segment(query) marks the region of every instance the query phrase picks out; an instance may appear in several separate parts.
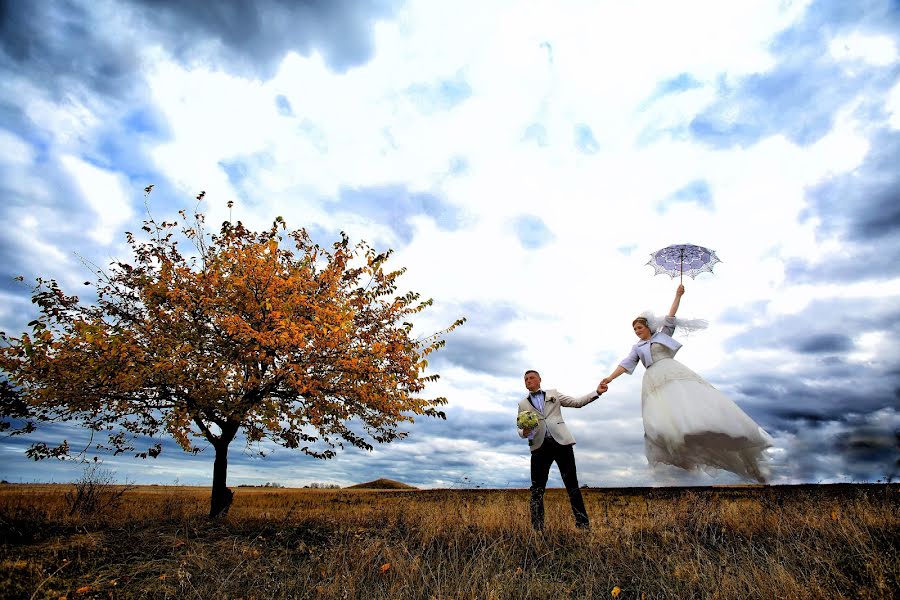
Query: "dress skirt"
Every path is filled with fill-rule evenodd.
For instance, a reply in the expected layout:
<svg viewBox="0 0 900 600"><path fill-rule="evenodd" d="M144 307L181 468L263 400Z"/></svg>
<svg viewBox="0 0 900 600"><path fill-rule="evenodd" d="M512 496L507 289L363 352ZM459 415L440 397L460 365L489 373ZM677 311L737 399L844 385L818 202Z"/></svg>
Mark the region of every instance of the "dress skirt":
<svg viewBox="0 0 900 600"><path fill-rule="evenodd" d="M686 469L703 469L709 467L730 471L747 480L765 483L764 450L772 445L773 439L731 400L693 371L674 359L662 356L669 349L653 343L654 362L644 373L642 391L642 412L645 431L645 449L648 462L652 465L663 463Z"/></svg>

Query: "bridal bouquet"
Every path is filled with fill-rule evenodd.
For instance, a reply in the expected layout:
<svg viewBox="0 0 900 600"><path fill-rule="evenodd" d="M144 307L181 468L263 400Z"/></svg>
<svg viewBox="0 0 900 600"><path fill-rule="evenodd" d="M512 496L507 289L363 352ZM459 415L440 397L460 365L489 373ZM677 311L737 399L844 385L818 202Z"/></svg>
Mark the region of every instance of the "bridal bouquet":
<svg viewBox="0 0 900 600"><path fill-rule="evenodd" d="M539 423L538 415L534 412L526 410L518 413L517 420L517 426L521 429L533 429L537 427Z"/></svg>

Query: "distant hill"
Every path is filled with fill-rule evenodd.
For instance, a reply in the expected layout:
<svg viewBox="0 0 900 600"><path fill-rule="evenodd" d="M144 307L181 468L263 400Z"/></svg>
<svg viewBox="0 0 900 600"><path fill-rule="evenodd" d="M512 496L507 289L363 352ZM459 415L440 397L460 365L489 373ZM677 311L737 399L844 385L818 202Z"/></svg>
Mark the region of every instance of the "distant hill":
<svg viewBox="0 0 900 600"><path fill-rule="evenodd" d="M381 478L376 480L364 483L355 484L344 489L394 489L392 490L401 489L417 489L416 487L397 481L384 478Z"/></svg>

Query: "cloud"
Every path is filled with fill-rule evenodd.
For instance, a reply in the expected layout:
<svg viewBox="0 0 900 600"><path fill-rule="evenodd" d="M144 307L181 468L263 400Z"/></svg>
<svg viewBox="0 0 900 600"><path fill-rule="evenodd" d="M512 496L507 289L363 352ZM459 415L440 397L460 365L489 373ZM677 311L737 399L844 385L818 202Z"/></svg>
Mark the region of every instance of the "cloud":
<svg viewBox="0 0 900 600"><path fill-rule="evenodd" d="M187 63L199 58L212 59L217 66L239 67L243 73L265 78L271 75L285 54L290 50L305 55L315 50L320 52L331 67L339 72L366 62L375 50L371 25L374 20L391 16L398 5L391 1L375 1L353 2L342 0L327 2L282 2L275 0L256 2L233 0L211 4L162 0L139 0L133 3L138 18L153 17L158 25L156 32L179 59Z"/></svg>
<svg viewBox="0 0 900 600"><path fill-rule="evenodd" d="M566 3L524 12L511 5L444 6L439 3L263 2L75 2L3 4L0 47L0 215L8 225L0 239L0 326L15 334L32 318L27 287L9 280L14 274L58 276L68 292L79 290L86 273L74 252L100 265L124 255L119 230L139 228L143 186L156 184L148 206L160 218L193 206L201 188L209 224L233 217L258 230L278 215L328 245L342 228L350 237L397 249L391 263L409 268L401 283L437 301L416 319L415 334L428 335L465 314L469 319L430 360L442 378L428 387L429 396L447 396L447 421L423 419L409 426L409 438L368 453L350 447L332 461L319 461L282 449L261 461L233 447L233 482L356 483L378 471L418 485L528 484L528 452L510 424L526 367L540 368L546 382L569 393L585 393L620 360L634 340L629 321L643 308L667 309L675 283L651 276L644 264L649 252L677 241L691 240L716 249L725 262L690 285L680 315L710 318L710 330L692 336L678 356L724 391L776 438L779 483L806 477L882 477L884 469L867 452L884 447L885 408L896 407L900 385L897 299L900 295L898 216L898 25L896 4L888 1L670 4L649 22L631 5ZM643 455L639 377L622 378L603 400L565 416L575 434L582 482L607 485L660 485L733 481L727 476L648 469ZM186 458L166 446L164 463L114 458L117 468L164 481L176 472L201 484L210 481L210 457ZM32 473L35 467L7 446L3 473Z"/></svg>
<svg viewBox="0 0 900 600"><path fill-rule="evenodd" d="M718 81L718 99L690 122L689 131L694 138L716 147L749 146L768 136L783 135L796 144L807 145L817 142L831 130L838 110L855 98L877 97L887 92L900 75L900 64L894 62L883 66L871 65L864 69L850 67L835 60L829 51L831 40L841 34L852 31L875 35L883 33L893 36L900 26L900 10L889 0L868 2L865 10L848 12L839 0L820 0L808 8L802 22L779 35L770 48L776 59L775 67L763 72L750 74L734 82L724 79Z"/></svg>
<svg viewBox="0 0 900 600"><path fill-rule="evenodd" d="M520 354L525 347L524 341L514 338L509 332L509 327L523 317L513 305L501 303L495 304L476 302L468 302L458 306L449 306L442 311L442 315L466 315L467 323L446 340L446 346L434 355L433 363L438 371L449 366L458 367L470 372L498 377L519 377L521 358ZM444 317L448 322L451 317Z"/></svg>
<svg viewBox="0 0 900 600"><path fill-rule="evenodd" d="M900 241L895 234L900 228L900 174L895 167L900 161L900 131L880 129L873 137L869 152L860 166L851 172L831 177L807 191L808 205L801 218L815 223L818 237L824 240L835 239L841 241L840 246L811 260L793 259L786 264L786 276L799 282L823 281L853 282L872 278L881 279L894 277L900 274Z"/></svg>
<svg viewBox="0 0 900 600"><path fill-rule="evenodd" d="M132 218L130 196L118 175L97 167L71 155L61 156L61 161L66 171L76 183L83 197L93 210L93 214L87 219L97 224L87 233L92 239L103 244L109 244L115 236L121 235L120 228Z"/></svg>
<svg viewBox="0 0 900 600"><path fill-rule="evenodd" d="M785 439L785 453L776 466L776 471L800 480L816 482L857 481L896 479L900 473L900 414L894 408L885 408L866 414L852 413L842 420L821 420L808 422L794 434Z"/></svg>
<svg viewBox="0 0 900 600"><path fill-rule="evenodd" d="M363 219L389 228L401 242L407 243L412 239L414 231L412 220L419 216L427 216L442 230L453 231L463 224L463 215L457 207L433 194L424 192L413 192L401 185L386 185L376 187L352 188L342 188L334 204L326 205L326 210L339 217L346 217L354 220Z"/></svg>
<svg viewBox="0 0 900 600"><path fill-rule="evenodd" d="M398 4L390 0L355 2L336 0L328 2L300 2L227 0L211 3L170 0L134 0L118 3L69 0L59 3L4 3L0 26L0 46L3 52L5 68L50 86L58 97L74 84L108 96L121 97L140 77L140 45L162 47L185 65L203 63L244 75L264 79L272 76L287 52L293 51L305 56L318 51L331 68L340 72L367 62L375 49L371 25L374 21L392 16Z"/></svg>
<svg viewBox="0 0 900 600"><path fill-rule="evenodd" d="M0 72L6 72L6 78L18 76L34 81L36 86L48 90L58 99L79 89L92 90L104 95L119 97L135 83L140 61L132 35L124 36L113 27L98 26L109 14L103 14L108 5L100 9L99 4L68 0L60 3L30 3L4 2L0 16Z"/></svg>
<svg viewBox="0 0 900 600"><path fill-rule="evenodd" d="M813 423L828 421L842 422L854 414L868 415L896 405L900 384L897 337L900 332L900 311L896 307L896 299L852 299L831 298L815 300L798 313L773 318L725 341L725 348L735 355L723 383L763 427L771 431L785 431L796 434Z"/></svg>
<svg viewBox="0 0 900 600"><path fill-rule="evenodd" d="M461 332L450 340L435 361L437 365L444 363L458 366L472 372L501 376L507 376L518 371L516 356L524 347L521 342L505 340L496 340L486 336L481 332L469 334ZM477 317L473 319L477 325Z"/></svg>
<svg viewBox="0 0 900 600"><path fill-rule="evenodd" d="M799 341L793 347L796 352L813 354L832 353L840 353L850 351L854 348L853 340L848 336L841 334L824 333L815 335L805 336Z"/></svg>

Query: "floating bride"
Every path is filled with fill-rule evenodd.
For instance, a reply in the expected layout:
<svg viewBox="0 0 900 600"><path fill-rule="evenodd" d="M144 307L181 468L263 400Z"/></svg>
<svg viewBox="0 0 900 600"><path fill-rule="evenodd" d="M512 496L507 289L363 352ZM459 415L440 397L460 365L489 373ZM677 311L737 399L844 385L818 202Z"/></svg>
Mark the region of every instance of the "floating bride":
<svg viewBox="0 0 900 600"><path fill-rule="evenodd" d="M645 366L642 387L642 412L645 434L645 449L648 462L652 465L663 463L686 469L710 467L727 470L745 479L765 483L764 450L772 445L772 438L730 399L689 368L673 358L682 345L671 337L679 323L674 319L685 287L679 284L668 315L658 324L644 315L636 318L631 326L639 339L628 355L603 382L607 384L624 373L632 374L639 361Z"/></svg>

